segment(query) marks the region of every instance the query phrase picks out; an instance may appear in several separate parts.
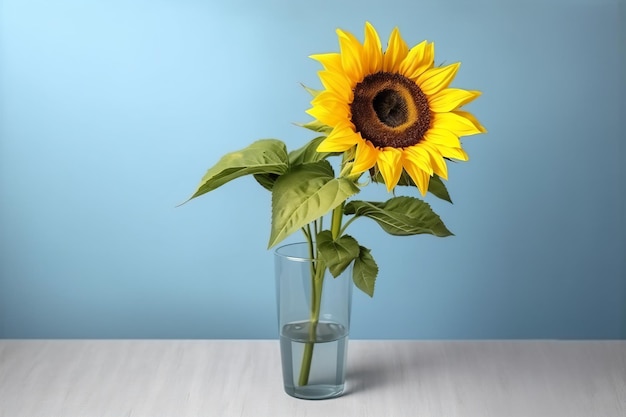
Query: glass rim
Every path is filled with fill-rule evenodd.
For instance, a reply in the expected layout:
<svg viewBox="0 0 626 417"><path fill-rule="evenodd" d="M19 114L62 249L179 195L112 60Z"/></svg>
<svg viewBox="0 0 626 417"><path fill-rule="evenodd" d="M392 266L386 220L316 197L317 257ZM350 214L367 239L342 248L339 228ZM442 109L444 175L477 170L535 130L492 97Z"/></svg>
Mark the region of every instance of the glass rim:
<svg viewBox="0 0 626 417"><path fill-rule="evenodd" d="M274 255L279 258L286 259L293 261L300 262L311 262L317 260L310 256L306 256L296 255L289 252L285 253L285 252L296 247L300 247L304 246L308 247L309 243L307 242L296 242L294 243L286 244L279 247L274 250Z"/></svg>

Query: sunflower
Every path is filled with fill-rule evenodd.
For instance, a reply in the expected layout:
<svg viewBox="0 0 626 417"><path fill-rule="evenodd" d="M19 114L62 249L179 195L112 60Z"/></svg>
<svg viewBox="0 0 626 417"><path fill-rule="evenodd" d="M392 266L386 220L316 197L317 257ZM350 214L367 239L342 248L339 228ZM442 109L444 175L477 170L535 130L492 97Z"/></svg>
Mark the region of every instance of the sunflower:
<svg viewBox="0 0 626 417"><path fill-rule="evenodd" d="M387 50L383 52L378 34L370 23L366 23L363 45L351 33L337 29L340 52L312 55L324 68L318 74L324 89L315 96L307 113L332 129L316 150L320 152L342 152L351 150L352 160L351 174L360 174L368 170L372 172L379 171L389 191L397 185L402 173L406 172L424 196L433 173L447 180L446 159L469 160L458 138L485 132L484 128L473 115L459 109L479 96L480 92L448 87L459 69L460 63L434 67L434 44L424 41L409 49L396 27L390 35Z"/></svg>

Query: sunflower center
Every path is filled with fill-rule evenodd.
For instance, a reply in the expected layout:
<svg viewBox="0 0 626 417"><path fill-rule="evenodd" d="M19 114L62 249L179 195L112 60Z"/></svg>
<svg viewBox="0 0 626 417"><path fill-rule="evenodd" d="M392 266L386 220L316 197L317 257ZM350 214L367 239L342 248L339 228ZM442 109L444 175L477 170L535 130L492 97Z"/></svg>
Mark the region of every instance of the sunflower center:
<svg viewBox="0 0 626 417"><path fill-rule="evenodd" d="M350 106L352 116L351 120L364 139L371 141L376 146L382 148L388 147L403 148L419 143L430 126L431 115L426 96L415 82L397 73L379 72L365 77L354 89L354 99Z"/></svg>
<svg viewBox="0 0 626 417"><path fill-rule="evenodd" d="M408 111L407 104L402 95L397 91L391 89L387 89L379 92L373 99L372 104L375 112L379 120L386 125L393 128L404 124L408 118Z"/></svg>

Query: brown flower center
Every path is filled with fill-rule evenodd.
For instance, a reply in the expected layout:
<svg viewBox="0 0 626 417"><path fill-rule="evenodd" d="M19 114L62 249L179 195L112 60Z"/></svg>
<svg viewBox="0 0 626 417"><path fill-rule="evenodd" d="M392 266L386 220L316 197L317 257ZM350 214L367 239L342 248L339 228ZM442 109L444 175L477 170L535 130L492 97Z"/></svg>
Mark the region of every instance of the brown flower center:
<svg viewBox="0 0 626 417"><path fill-rule="evenodd" d="M419 143L430 126L431 116L427 98L417 84L409 79L397 73L379 72L365 77L354 89L354 100L350 105L352 120L357 132L360 132L363 138L369 140L376 146L382 148L386 147L403 148Z"/></svg>

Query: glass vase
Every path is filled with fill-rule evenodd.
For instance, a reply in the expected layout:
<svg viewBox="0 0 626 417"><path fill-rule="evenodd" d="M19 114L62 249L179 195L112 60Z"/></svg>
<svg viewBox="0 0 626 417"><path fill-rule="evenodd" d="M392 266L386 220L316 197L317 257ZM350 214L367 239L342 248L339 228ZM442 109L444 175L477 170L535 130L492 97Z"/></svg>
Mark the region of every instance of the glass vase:
<svg viewBox="0 0 626 417"><path fill-rule="evenodd" d="M311 255L314 251L308 242L284 245L275 251L275 266L278 320L284 388L285 392L293 397L307 399L322 399L340 396L344 391L352 296L352 265L348 266L338 277L334 278L322 262L314 260Z"/></svg>

